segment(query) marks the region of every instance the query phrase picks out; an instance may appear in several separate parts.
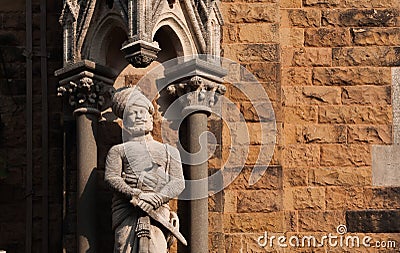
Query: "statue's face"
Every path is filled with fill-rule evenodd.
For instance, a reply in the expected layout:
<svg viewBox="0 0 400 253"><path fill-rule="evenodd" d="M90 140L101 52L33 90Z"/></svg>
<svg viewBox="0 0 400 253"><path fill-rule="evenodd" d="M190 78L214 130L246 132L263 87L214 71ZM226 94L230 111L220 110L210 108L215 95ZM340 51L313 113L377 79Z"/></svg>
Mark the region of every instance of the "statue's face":
<svg viewBox="0 0 400 253"><path fill-rule="evenodd" d="M124 128L130 132L131 134L136 135L144 134L149 132L152 131L153 127L153 120L152 116L148 111L146 108L140 106L132 105L125 109L126 111L124 117Z"/></svg>

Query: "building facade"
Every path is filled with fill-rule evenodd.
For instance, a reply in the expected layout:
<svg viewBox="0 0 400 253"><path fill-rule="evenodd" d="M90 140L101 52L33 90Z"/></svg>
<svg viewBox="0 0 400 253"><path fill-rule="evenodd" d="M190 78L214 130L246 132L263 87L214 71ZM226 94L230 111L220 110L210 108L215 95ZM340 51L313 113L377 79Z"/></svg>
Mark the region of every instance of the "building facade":
<svg viewBox="0 0 400 253"><path fill-rule="evenodd" d="M212 175L223 168L222 182L227 182L222 191L209 186L208 211L208 252L397 252L400 245L400 177L398 160L400 60L400 3L395 0L319 0L209 1L157 1L150 8L158 19L149 20L148 12L133 11L135 1L31 1L6 1L0 9L0 57L1 63L0 112L0 208L0 249L12 252L80 252L79 234L92 233L80 227L79 200L86 197L94 208L96 246L88 244L95 252L111 252L113 241L111 227L111 193L102 180L105 156L110 146L122 142L120 125L105 104L95 106L102 117L89 120L97 122L95 132L72 113L81 106L71 106L70 96L57 97L58 89L70 81L79 82L81 73L114 88L137 84L150 70L173 58L195 54L219 55L231 60L221 65L226 71L224 82L222 71L211 81L226 86L226 93L219 98L229 101L223 109L222 118L215 115L208 116L208 128L215 136L215 150L208 161L208 172ZM370 235L376 247L326 244L320 247L301 246L302 238L313 236L321 243L322 237L330 234L359 236L360 240ZM183 217L182 227L191 221L184 216L189 202L177 201L172 204ZM166 139L162 132L162 116L160 112L155 118L156 126L153 134L160 140ZM87 166L97 177L82 182L82 168ZM94 185L93 195L81 197L88 182ZM140 46L141 57L133 57L137 51L131 44L138 41L145 41ZM270 237L286 236L286 247ZM186 248L174 245L174 251L187 252ZM106 102L112 89L101 93ZM186 124L181 131L191 134L191 128ZM82 163L81 156L90 157L90 163ZM164 95L152 101L159 104ZM187 135L181 134L184 143Z"/></svg>

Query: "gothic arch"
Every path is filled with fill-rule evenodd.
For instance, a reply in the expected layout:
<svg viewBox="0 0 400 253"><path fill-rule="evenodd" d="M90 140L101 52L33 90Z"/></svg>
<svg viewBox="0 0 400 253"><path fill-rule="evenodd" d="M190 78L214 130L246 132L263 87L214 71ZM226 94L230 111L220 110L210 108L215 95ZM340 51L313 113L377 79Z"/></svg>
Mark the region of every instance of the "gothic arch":
<svg viewBox="0 0 400 253"><path fill-rule="evenodd" d="M159 20L154 27L152 34L153 38L160 29L171 29L173 33L171 36L177 38L182 46L183 54L177 56L184 56L193 55L198 53L195 43L193 39L190 35L190 31L183 21L178 18L174 13L166 13L161 15Z"/></svg>
<svg viewBox="0 0 400 253"><path fill-rule="evenodd" d="M119 15L112 13L103 18L87 37L82 52L82 58L91 60L97 63L111 68L118 73L129 63L124 59L123 54L120 50L123 44L128 38L128 32L125 24Z"/></svg>

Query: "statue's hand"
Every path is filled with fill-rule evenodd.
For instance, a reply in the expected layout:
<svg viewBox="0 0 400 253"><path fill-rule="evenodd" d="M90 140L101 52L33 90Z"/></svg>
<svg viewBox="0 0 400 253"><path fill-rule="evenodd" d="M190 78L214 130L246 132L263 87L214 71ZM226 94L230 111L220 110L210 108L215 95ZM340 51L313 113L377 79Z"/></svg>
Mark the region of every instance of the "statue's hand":
<svg viewBox="0 0 400 253"><path fill-rule="evenodd" d="M138 205L143 211L148 212L154 209L153 206L145 201L141 200L139 200Z"/></svg>
<svg viewBox="0 0 400 253"><path fill-rule="evenodd" d="M152 206L155 209L159 208L163 203L162 199L163 198L156 193L152 192L144 192L139 195L139 199L146 202Z"/></svg>

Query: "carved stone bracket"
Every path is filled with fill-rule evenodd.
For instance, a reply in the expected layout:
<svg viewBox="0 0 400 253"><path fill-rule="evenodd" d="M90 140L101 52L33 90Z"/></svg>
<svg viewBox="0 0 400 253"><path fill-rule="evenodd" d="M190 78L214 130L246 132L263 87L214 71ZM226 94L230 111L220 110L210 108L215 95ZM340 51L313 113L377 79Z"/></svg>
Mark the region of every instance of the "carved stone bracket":
<svg viewBox="0 0 400 253"><path fill-rule="evenodd" d="M218 97L226 92L226 87L224 86L222 77L226 75L226 71L217 63L196 58L183 63L177 64L172 68L166 70L165 77L164 79L159 81L158 85L168 84L166 89L169 94L180 100L178 100L182 105L182 116L187 116L187 115L197 111L204 111L211 114L211 108L216 104Z"/></svg>
<svg viewBox="0 0 400 253"><path fill-rule="evenodd" d="M112 85L113 84L113 80L109 78L112 74L107 69L89 61L83 61L78 63L56 71L56 76L60 77L60 85L58 88L58 96L63 96L67 97L69 105L73 107L76 112L84 110L89 113L101 114L99 112L109 106L110 100L115 90Z"/></svg>
<svg viewBox="0 0 400 253"><path fill-rule="evenodd" d="M126 44L128 45L123 46L121 50L125 53L125 57L129 63L130 63L135 67L146 67L153 61L157 58L157 54L160 49L157 42L149 43L145 41L139 40L141 41L136 41Z"/></svg>

